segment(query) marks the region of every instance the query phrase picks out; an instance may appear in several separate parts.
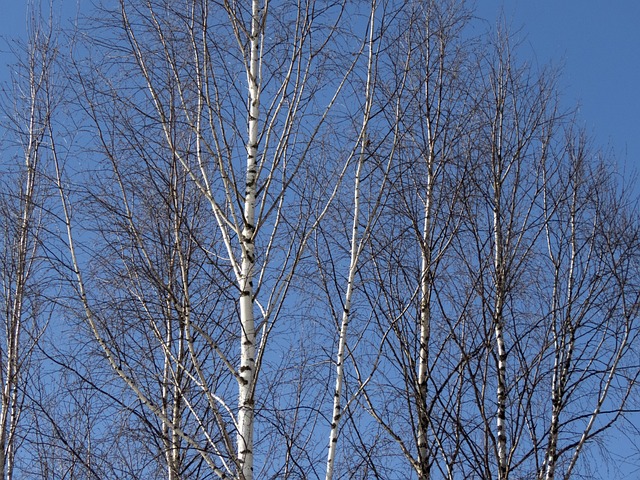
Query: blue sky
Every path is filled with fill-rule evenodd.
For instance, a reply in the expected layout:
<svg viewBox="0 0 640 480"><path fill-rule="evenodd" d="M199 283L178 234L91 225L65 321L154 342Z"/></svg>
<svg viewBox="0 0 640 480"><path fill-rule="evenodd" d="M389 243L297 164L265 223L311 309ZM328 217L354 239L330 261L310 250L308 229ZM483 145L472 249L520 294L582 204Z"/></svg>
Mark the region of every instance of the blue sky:
<svg viewBox="0 0 640 480"><path fill-rule="evenodd" d="M617 0L606 2L602 0L476 0L477 15L494 22L503 7L506 20L522 42L522 53L538 64L552 63L561 67L563 73L560 84L566 108L579 105L578 119L595 137L595 144L613 149L622 170L640 169L640 5L637 0Z"/></svg>
<svg viewBox="0 0 640 480"><path fill-rule="evenodd" d="M640 168L640 4L638 0L616 0L608 2L601 0L475 0L477 15L493 25L502 10L508 23L522 42L521 54L541 65L549 63L562 67L563 75L560 83L566 108L579 105L579 119L596 138L595 144L609 148L616 154L621 170L629 171ZM23 34L26 30L26 0L0 0L0 33L3 37ZM80 0L57 0L56 4L60 6L60 17L73 16ZM7 65L11 57L5 53L6 45L0 47L0 82L7 78Z"/></svg>
<svg viewBox="0 0 640 480"><path fill-rule="evenodd" d="M565 108L579 105L578 119L595 137L594 144L608 148L615 153L622 172L626 174L640 169L640 0L615 0L607 2L603 0L476 0L476 15L495 25L499 13L503 10L507 22L522 43L521 54L533 62L542 65L550 62L562 68L563 74L560 83ZM26 34L26 0L0 0L0 36L9 37ZM0 82L7 82L11 60L4 42L0 44ZM61 6L58 15L62 18L73 15L80 0L57 0L56 4Z"/></svg>

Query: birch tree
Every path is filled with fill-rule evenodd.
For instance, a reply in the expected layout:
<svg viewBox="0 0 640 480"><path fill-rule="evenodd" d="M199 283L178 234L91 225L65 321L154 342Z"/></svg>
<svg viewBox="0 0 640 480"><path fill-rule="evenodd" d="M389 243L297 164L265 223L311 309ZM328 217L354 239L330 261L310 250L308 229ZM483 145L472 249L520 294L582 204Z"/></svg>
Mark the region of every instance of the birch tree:
<svg viewBox="0 0 640 480"><path fill-rule="evenodd" d="M326 307L336 328L334 353L335 373L335 384L332 391L332 410L325 478L330 480L335 474L365 476L368 472L368 452L364 451L359 460L339 452L341 430L359 436L357 405L364 386L374 376L375 366L363 369L356 358L372 344L367 340L372 324L370 315L357 318L356 314L363 306L363 283L358 279L365 264L372 261L371 243L389 199L389 188L397 157L397 146L400 136L398 121L400 117L399 101L393 99L393 108L387 96L391 87L381 75L384 68L380 66L382 49L390 44L396 24L397 6L390 2L373 1L370 8L366 54L361 69L348 87L353 93L353 98L362 97L353 107L353 127L357 132L357 142L348 154L349 164L353 163L353 174L347 173L344 183L344 196L352 188L352 201L338 200L319 227L316 236L315 253L318 263L320 288L326 295ZM367 447L350 444L346 452ZM343 416L348 418L350 424L344 425Z"/></svg>
<svg viewBox="0 0 640 480"><path fill-rule="evenodd" d="M510 478L569 479L587 471L586 452L625 415L637 384L638 250L637 209L620 190L610 165L590 153L572 132L571 119L559 112L554 72L525 65L507 34L479 34L471 8L459 1L290 1L122 0L101 5L72 34L61 123L49 122L45 100L23 110L38 128L25 130L25 188L16 192L8 244L19 253L3 278L22 278L20 291L33 284L38 245L46 246L52 274L64 286L48 305L64 327L64 341L38 344L48 366L28 399L33 403L27 456L41 458L25 476L96 478L382 478ZM62 248L37 230L40 158L43 141L52 160L45 172L59 199L50 233L60 229ZM16 395L1 412L9 439L20 438ZM8 336L25 331L25 319L34 315L11 300ZM6 355L7 371L26 371L18 360L40 331ZM34 73L44 72L51 49L35 49ZM33 75L30 86L48 94L44 76Z"/></svg>
<svg viewBox="0 0 640 480"><path fill-rule="evenodd" d="M366 274L371 280L364 286L377 324L380 353L379 368L372 382L376 387L363 384L363 405L380 425L418 478L430 478L434 470L441 469L442 475L452 466L437 461L438 457L452 445L446 445L447 419L442 415L457 397L455 343L451 333L457 321L447 314L441 298L451 245L459 224L458 211L461 199L466 158L461 149L471 110L471 104L466 85L474 83L472 70L468 68L473 45L460 37L471 15L465 5L453 2L412 2L399 14L397 36L392 38L385 53L389 55L385 79L390 97L388 101L396 111L388 113L397 133L392 137L396 154L390 191L381 223L382 228L372 240L372 258Z"/></svg>
<svg viewBox="0 0 640 480"><path fill-rule="evenodd" d="M611 428L627 408L638 373L633 345L637 332L634 326L637 321L638 293L633 273L638 260L634 252L638 239L638 225L628 215L629 200L624 190L616 188L609 168L591 152L586 134L572 130L568 132L564 150L559 153L565 158L561 169L545 186L545 213L547 217L545 232L550 280L547 292L551 358L550 407L547 411L546 431L539 432L545 441L540 443L544 454L538 468L538 479L571 478L583 451L591 439Z"/></svg>
<svg viewBox="0 0 640 480"><path fill-rule="evenodd" d="M28 395L36 346L45 326L46 305L43 298L47 288L47 277L43 263L42 243L46 237L43 226L45 191L42 179L42 169L46 161L47 127L53 106L51 77L56 45L53 36L53 25L40 19L40 13L34 5L29 7L28 39L19 52L15 46L19 61L14 66L11 82L2 89L1 107L2 111L3 149L0 203L0 240L2 244L2 259L0 265L2 284L2 345L0 349L0 477L12 480L16 471L17 451L27 436L24 411L29 406Z"/></svg>
<svg viewBox="0 0 640 480"><path fill-rule="evenodd" d="M510 366L509 351L518 352L517 344L526 339L526 335L509 329L527 328L518 317L518 308L513 304L526 289L519 285L527 276L528 264L542 230L541 214L538 206L540 195L539 184L536 180L540 161L544 160L545 151L535 151L534 143L544 145L549 143L548 135L553 129L555 109L553 103L552 88L544 77L532 81L529 71L518 67L513 59L508 38L498 39L494 61L487 67L485 96L487 107L481 106L479 112L487 122L486 127L479 130L480 135L487 134L486 148L477 153L487 158L487 170L482 164L478 171L487 173L477 179L479 192L485 193L482 184L491 186L479 206L476 218L481 219L486 208L490 215L485 224L472 227L478 236L476 242L480 271L491 279L479 278L478 285L485 325L493 331L494 350L490 354L495 364L496 411L495 416L495 433L486 425L490 443L494 447L498 479L507 479L524 424L517 419L508 419L509 392L514 396L515 415L526 394L521 391L519 376L507 371Z"/></svg>
<svg viewBox="0 0 640 480"><path fill-rule="evenodd" d="M376 2L372 1L368 30L367 62L362 125L358 137L359 149L353 188L353 216L349 247L350 254L339 333L338 343L335 362L336 366L336 373L331 424L327 457L326 480L332 480L338 441L338 430L343 409L342 400L342 390L347 349L347 339L351 305L359 258L364 246L363 238L368 234L372 223L368 222L364 233L360 234L361 212L361 184L364 166L368 153L368 124L371 114L375 78L374 59L374 42L376 11Z"/></svg>
<svg viewBox="0 0 640 480"><path fill-rule="evenodd" d="M258 378L279 375L264 366L268 338L281 331L289 287L308 239L334 197L349 162L330 162L324 175L331 181L321 187L315 178L304 178L309 158L322 159L332 111L367 41L358 29L340 29L347 4L336 3L317 8L313 3L297 5L252 1L251 6L194 1L181 4L150 2L141 7L122 1L117 12L103 12L105 37L93 44L98 53L106 41L112 46L97 63L75 59L73 66L79 74L76 86L107 173L87 188L93 204L91 217L76 221L65 177L58 175L72 268L89 329L111 367L146 411L144 417L162 433L162 450L169 478L182 478L184 462L199 470L196 460L188 460L190 450L219 477L254 478L256 411L269 400L256 392L277 396L270 382L261 388ZM104 247L92 251L94 275L87 275L79 251L80 226L95 225L92 241ZM279 470L266 456L262 473ZM236 386L236 400L232 400L232 384Z"/></svg>
<svg viewBox="0 0 640 480"><path fill-rule="evenodd" d="M583 450L596 423L602 434L624 410L637 369L626 339L633 336L633 321L618 310L625 286L613 293L611 282L628 285L627 266L613 276L587 273L605 251L590 242L607 223L592 218L588 199L575 197L575 185L583 185L585 164L598 179L589 189L591 196L612 202L611 216L622 214L618 221L630 235L627 243L609 229L617 247L629 254L635 228L628 223L623 201L613 193L598 159L562 136L570 121L559 116L548 71L536 74L526 67L518 67L512 51L503 39L485 73L486 89L478 108L477 167L472 177L476 183L459 248L460 262L466 266L475 328L475 339L465 347L469 401L476 404L469 418L462 421L468 458L474 458L469 467L482 477L508 478L514 476L553 478L556 461L564 454L562 474L569 479L575 466L585 467ZM555 448L560 422L564 428L575 428L561 453ZM573 326L584 326L582 315L594 320L577 341ZM598 418L609 394L615 399L610 415ZM581 379L571 385L582 392L567 391L568 374ZM582 404L582 416L571 408L574 400ZM579 301L573 289L579 284L583 290ZM549 307L538 307L541 297L550 301ZM608 314L598 314L603 301ZM546 256L554 266L549 275ZM618 369L619 361L626 365L626 369ZM577 221L577 211L585 222ZM617 330L613 336L603 332Z"/></svg>

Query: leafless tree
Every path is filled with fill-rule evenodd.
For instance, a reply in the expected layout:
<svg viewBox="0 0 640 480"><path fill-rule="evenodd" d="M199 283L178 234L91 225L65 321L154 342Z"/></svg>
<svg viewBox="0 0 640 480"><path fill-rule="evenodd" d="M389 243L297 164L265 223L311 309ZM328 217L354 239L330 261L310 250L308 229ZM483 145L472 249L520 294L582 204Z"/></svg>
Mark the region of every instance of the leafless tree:
<svg viewBox="0 0 640 480"><path fill-rule="evenodd" d="M184 2L149 2L143 7L122 1L117 12L103 12L105 37L94 41L95 52L104 52L99 62L76 60L77 89L105 168L87 190L91 205L82 221L76 219L65 178L57 174L76 285L89 328L111 367L146 410L145 419L164 439L160 446L169 478L192 476L185 468L202 469L190 451L220 477L253 479L255 416L266 402L256 391L277 395L269 381L262 387L257 378L280 374L267 368L267 340L276 332L281 332L288 289L309 237L334 199L350 161L328 162L323 174L330 182L320 185L317 178L306 176L317 167L308 161L323 159L332 150L323 140L332 133L326 125L342 98L344 87L367 42L364 32L342 26L348 7L340 3L324 5L252 2L250 8L236 3ZM79 247L86 240L101 247L90 246L90 271L86 268ZM81 239L80 229L89 226L94 232ZM265 462L265 472L278 468Z"/></svg>
<svg viewBox="0 0 640 480"><path fill-rule="evenodd" d="M46 478L347 478L486 479L575 477L585 466L585 452L626 414L640 372L637 360L639 253L637 209L605 162L559 110L554 72L523 64L507 32L479 34L470 6L458 0L267 1L121 0L100 6L70 36L70 55L64 61L65 87L55 93L65 115L51 117L52 97L48 75L54 50L50 37L35 35L26 69L25 109L11 98L15 139L21 139L24 159L3 196L4 272L7 346L2 350L3 386L0 432L8 478L15 462L15 438L28 438L22 475ZM64 286L47 304L66 333L38 339L42 364L32 369L28 360L43 325L37 311L39 247L48 253L48 274ZM57 192L57 206L48 208L51 238L43 236L40 205L45 181ZM25 390L32 407L21 431L20 408ZM40 153L44 148L51 162L43 169Z"/></svg>
<svg viewBox="0 0 640 480"><path fill-rule="evenodd" d="M545 177L545 235L547 250L548 285L541 296L549 303L546 307L549 337L551 368L550 394L551 404L547 406L546 430L537 430L545 451L538 468L538 477L550 480L557 477L570 479L583 450L593 438L609 429L625 413L638 373L637 354L633 345L637 335L638 285L633 273L637 268L638 223L631 218L630 197L619 187L610 167L591 151L585 134L570 130L565 145L561 170Z"/></svg>
<svg viewBox="0 0 640 480"><path fill-rule="evenodd" d="M380 357L361 363L360 381L365 380L363 365L372 364L378 366L374 376L363 388L363 405L395 444L394 450L400 453L418 478L431 478L433 468L449 468L436 461L448 447L443 444L447 421L439 416L449 408L445 395L455 402L456 366L455 340L451 335L457 322L449 317L442 302L443 286L447 281L451 247L460 223L459 208L464 188L465 157L462 153L472 106L467 86L475 82L471 64L472 42L464 42L461 35L470 19L470 11L462 4L451 2L409 2L399 16L395 37L389 38L385 56L386 70L382 80L387 86L388 104L396 110L388 113L395 136L390 137L394 153L393 176L379 229L371 240L370 261L362 276L369 279L364 286L377 326L380 345Z"/></svg>
<svg viewBox="0 0 640 480"><path fill-rule="evenodd" d="M535 272L534 253L544 225L543 216L539 207L542 190L538 177L547 152L539 146L548 144L556 123L553 87L548 78L518 65L507 37L498 37L491 50L478 61L483 72L480 87L472 154L475 158L475 167L471 177L475 190L468 200L467 220L459 249L460 259L466 266L474 326L480 332L472 343L474 349L479 348L473 360L465 366L470 377L477 414L481 420L485 460L477 465L484 470L483 475L495 474L498 479L506 479L518 458L526 425L518 413L527 402L528 371L537 371L531 362L537 362L536 349L541 348L528 334L536 328L536 320L529 315L527 305L531 300L527 286ZM493 397L490 389L496 389Z"/></svg>
<svg viewBox="0 0 640 480"><path fill-rule="evenodd" d="M55 44L53 24L41 19L39 10L32 4L29 9L28 37L25 43L12 45L18 59L12 70L13 74L10 83L2 87L2 104L3 150L0 201L0 240L2 245L0 267L2 282L1 304L2 308L2 344L0 348L0 477L8 479L14 478L16 467L16 452L25 439L27 430L24 426L24 411L28 403L28 392L36 345L45 328L47 309L43 296L47 289L47 275L44 268L42 243L47 236L44 226L46 189L43 185L41 172L47 159L48 125L53 106L51 78L52 65L55 58Z"/></svg>

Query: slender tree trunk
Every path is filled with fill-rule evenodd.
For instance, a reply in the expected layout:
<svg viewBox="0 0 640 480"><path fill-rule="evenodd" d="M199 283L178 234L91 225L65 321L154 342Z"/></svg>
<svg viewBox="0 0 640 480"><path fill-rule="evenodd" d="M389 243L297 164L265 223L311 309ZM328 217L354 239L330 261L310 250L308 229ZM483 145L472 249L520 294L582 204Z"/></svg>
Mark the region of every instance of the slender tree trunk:
<svg viewBox="0 0 640 480"><path fill-rule="evenodd" d="M506 379L507 359L507 353L504 335L504 310L506 298L506 256L508 252L507 248L504 228L509 235L509 228L504 226L503 209L503 191L506 174L509 172L511 165L505 166L503 146L503 139L505 116L504 111L505 107L506 87L503 83L504 79L500 77L497 79L496 109L493 127L493 133L491 159L492 163L493 215L493 262L495 297L492 320L495 338L495 344L497 360L496 429L498 480L508 480L507 453L506 411L507 391Z"/></svg>
<svg viewBox="0 0 640 480"><path fill-rule="evenodd" d="M508 476L507 456L506 412L507 388L506 383L507 353L504 336L504 306L506 298L506 290L505 253L501 209L502 171L498 167L494 173L494 205L493 209L494 251L495 299L493 318L493 325L496 345L497 361L497 393L496 397L497 409L496 426L497 446L498 480L506 480ZM502 158L497 158L493 161L500 163ZM498 139L498 153L500 150L500 139ZM496 156L500 157L500 152Z"/></svg>
<svg viewBox="0 0 640 480"><path fill-rule="evenodd" d="M497 396L497 415L496 422L497 438L498 460L498 480L504 480L508 477L507 458L506 412L506 367L507 353L504 340L503 321L502 315L503 309L503 299L502 294L498 294L495 307L494 327L496 344L498 361Z"/></svg>
<svg viewBox="0 0 640 480"><path fill-rule="evenodd" d="M12 304L7 308L5 357L4 378L0 408L0 478L9 479L13 477L15 450L15 437L20 411L20 398L19 389L21 357L20 338L22 333L24 308L26 289L33 259L34 221L35 195L37 175L36 170L44 128L39 123L39 116L37 100L44 77L37 74L35 62L38 52L32 51L29 66L29 123L26 128L28 133L25 155L25 164L26 178L20 187L18 204L20 209L20 218L13 252L8 252L14 260L15 282L11 295L8 300Z"/></svg>
<svg viewBox="0 0 640 480"><path fill-rule="evenodd" d="M260 63L262 27L263 16L267 12L261 12L259 0L253 0L250 43L250 58L247 75L248 89L248 130L246 184L243 218L243 228L241 236L242 259L240 285L241 363L239 372L238 439L237 437L238 460L241 471L240 477L244 480L253 480L254 393L255 373L256 335L254 313L254 296L253 279L255 264L255 227L256 185L258 178L258 152L260 100Z"/></svg>
<svg viewBox="0 0 640 480"><path fill-rule="evenodd" d="M573 350L575 343L575 334L573 324L573 318L574 288L575 282L574 271L578 254L576 240L577 186L571 195L570 224L569 261L566 290L566 312L562 315L563 307L560 298L561 261L558 257L554 262L553 252L549 252L554 265L554 286L552 307L554 324L553 340L555 351L551 393L552 407L548 445L545 453L544 480L553 480L555 476L558 453L558 443L560 431L560 417L565 399L565 392L571 366L573 362Z"/></svg>
<svg viewBox="0 0 640 480"><path fill-rule="evenodd" d="M419 356L418 377L418 430L417 438L420 470L419 474L421 480L428 480L430 476L430 463L427 433L429 423L427 401L428 390L427 385L429 373L429 346L431 323L431 297L432 281L431 266L432 258L431 245L433 192L434 170L433 145L430 137L430 151L428 155L427 191L424 212L424 219L422 236L421 255L420 292L421 290L420 309Z"/></svg>
<svg viewBox="0 0 640 480"><path fill-rule="evenodd" d="M325 479L332 480L333 476L339 429L339 425L342 413L342 390L344 379L344 367L347 339L347 335L353 291L353 286L357 269L359 257L362 250L359 231L360 217L360 187L362 172L366 157L367 132L372 103L373 73L373 67L374 57L373 53L374 23L376 8L376 1L372 0L371 13L369 21L369 36L368 41L369 45L367 75L367 81L365 89L365 106L362 127L360 134L360 152L354 182L354 194L353 217L350 246L350 260L341 323L338 348L336 359L336 379L333 400L333 410L329 439L326 474Z"/></svg>
<svg viewBox="0 0 640 480"><path fill-rule="evenodd" d="M344 301L338 348L336 359L336 380L333 400L333 411L332 420L329 438L329 446L327 462L326 480L331 480L333 477L336 449L338 440L339 424L342 412L342 407L341 400L344 377L344 368L347 334L353 290L353 286L359 253L358 242L358 230L360 201L359 196L360 178L364 154L361 158L358 164L354 188L354 215L352 228L351 245L351 255Z"/></svg>

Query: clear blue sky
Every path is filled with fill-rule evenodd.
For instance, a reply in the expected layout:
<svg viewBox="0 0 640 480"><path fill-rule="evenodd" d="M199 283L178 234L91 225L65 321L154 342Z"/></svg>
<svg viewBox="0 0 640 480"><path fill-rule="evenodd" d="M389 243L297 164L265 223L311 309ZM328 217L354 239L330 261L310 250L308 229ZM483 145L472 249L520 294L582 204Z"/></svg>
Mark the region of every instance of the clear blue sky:
<svg viewBox="0 0 640 480"><path fill-rule="evenodd" d="M613 148L621 168L640 169L640 0L476 0L477 15L494 23L499 13L503 9L506 20L522 41L522 53L541 64L551 63L562 67L561 87L566 106L580 105L579 119L596 137L596 144Z"/></svg>

